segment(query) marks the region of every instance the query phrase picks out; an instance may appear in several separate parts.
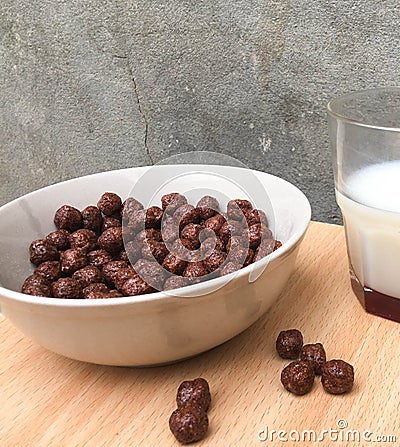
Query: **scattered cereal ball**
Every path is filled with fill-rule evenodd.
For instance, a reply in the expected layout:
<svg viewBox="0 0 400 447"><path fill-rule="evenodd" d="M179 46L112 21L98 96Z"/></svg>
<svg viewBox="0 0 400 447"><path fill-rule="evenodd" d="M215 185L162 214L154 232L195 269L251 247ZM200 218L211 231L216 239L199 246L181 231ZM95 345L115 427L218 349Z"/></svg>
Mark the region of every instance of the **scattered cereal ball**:
<svg viewBox="0 0 400 447"><path fill-rule="evenodd" d="M96 206L89 206L82 210L81 214L82 216L83 228L94 231L96 234L100 233L101 228L103 220L101 212Z"/></svg>
<svg viewBox="0 0 400 447"><path fill-rule="evenodd" d="M122 205L122 201L120 197L116 194L111 192L105 192L101 197L98 202L97 205L100 210L103 214L107 216L111 216L116 213L118 213Z"/></svg>
<svg viewBox="0 0 400 447"><path fill-rule="evenodd" d="M116 289L121 290L123 285L127 279L133 278L133 277L137 275L137 274L133 267L129 266L128 267L119 269L116 273L114 277L114 282Z"/></svg>
<svg viewBox="0 0 400 447"><path fill-rule="evenodd" d="M167 279L164 284L163 290L167 291L176 289L187 286L189 283L187 279L180 276L172 276Z"/></svg>
<svg viewBox="0 0 400 447"><path fill-rule="evenodd" d="M342 360L334 359L324 363L321 369L322 376L321 381L323 387L328 393L335 394L340 394L349 392L352 390L354 382L354 370L353 366L346 362Z"/></svg>
<svg viewBox="0 0 400 447"><path fill-rule="evenodd" d="M101 270L105 264L113 260L111 256L107 251L103 249L98 249L100 250L95 250L88 253L87 254L87 260L89 265L93 265Z"/></svg>
<svg viewBox="0 0 400 447"><path fill-rule="evenodd" d="M62 251L67 249L70 248L69 238L69 234L71 234L66 230L63 229L55 231L47 235L45 239L50 243L55 246L58 250Z"/></svg>
<svg viewBox="0 0 400 447"><path fill-rule="evenodd" d="M197 278L208 275L208 271L207 269L202 261L198 261L196 262L189 262L186 267L183 273L183 277L190 278Z"/></svg>
<svg viewBox="0 0 400 447"><path fill-rule="evenodd" d="M54 223L58 229L64 229L71 232L75 231L82 227L82 216L79 210L69 205L64 205L58 209L55 214L54 219Z"/></svg>
<svg viewBox="0 0 400 447"><path fill-rule="evenodd" d="M206 220L210 218L216 214L219 210L219 203L217 199L211 196L206 196L202 197L198 202L196 206L198 208L200 215L203 220Z"/></svg>
<svg viewBox="0 0 400 447"><path fill-rule="evenodd" d="M241 265L236 263L232 261L228 262L221 268L220 275L223 276L233 273L241 269Z"/></svg>
<svg viewBox="0 0 400 447"><path fill-rule="evenodd" d="M176 275L182 275L184 270L185 270L187 263L187 262L179 258L170 252L164 259L162 266L164 268L170 272Z"/></svg>
<svg viewBox="0 0 400 447"><path fill-rule="evenodd" d="M83 289L83 298L88 299L101 298L101 295L109 291L108 287L103 283L92 283Z"/></svg>
<svg viewBox="0 0 400 447"><path fill-rule="evenodd" d="M64 275L69 275L82 268L87 265L87 261L86 252L80 249L68 249L60 254L61 273Z"/></svg>
<svg viewBox="0 0 400 447"><path fill-rule="evenodd" d="M51 286L49 282L44 276L38 275L34 273L26 278L22 286L21 292L25 294L36 296L48 297L52 297L51 290Z"/></svg>
<svg viewBox="0 0 400 447"><path fill-rule="evenodd" d="M294 394L299 395L303 395L307 393L312 389L314 381L315 376L313 367L309 362L303 361L293 361L282 370L281 377L281 381L286 390Z"/></svg>
<svg viewBox="0 0 400 447"><path fill-rule="evenodd" d="M99 269L92 265L88 265L74 272L72 276L75 280L77 280L81 287L83 289L93 283L99 283L103 282L103 276Z"/></svg>
<svg viewBox="0 0 400 447"><path fill-rule="evenodd" d="M187 198L182 195L178 193L171 193L165 195L161 198L162 208L165 212L166 210L168 214L174 214L177 208L178 208L183 205L187 204Z"/></svg>
<svg viewBox="0 0 400 447"><path fill-rule="evenodd" d="M107 283L113 286L115 285L114 281L117 273L120 269L128 267L128 263L124 261L114 260L116 261L111 261L104 265L102 271L104 278L106 282Z"/></svg>
<svg viewBox="0 0 400 447"><path fill-rule="evenodd" d="M123 250L124 246L123 244L122 231L122 227L113 227L104 231L98 239L98 243L101 249L103 249L111 253L117 253Z"/></svg>
<svg viewBox="0 0 400 447"><path fill-rule="evenodd" d="M326 354L323 345L320 343L316 343L314 344L309 344L303 345L300 355L300 360L309 361L312 365L314 369L316 375L321 375L321 369L323 365L326 361Z"/></svg>
<svg viewBox="0 0 400 447"><path fill-rule="evenodd" d="M106 230L113 227L121 227L122 225L121 221L119 219L109 216L105 216L107 217L104 217L101 228L101 233L102 233Z"/></svg>
<svg viewBox="0 0 400 447"><path fill-rule="evenodd" d="M124 296L133 296L151 293L155 291L152 287L145 282L139 275L135 275L135 276L126 280L121 288L121 292L122 292Z"/></svg>
<svg viewBox="0 0 400 447"><path fill-rule="evenodd" d="M69 235L70 248L75 249L79 248L87 251L91 251L95 249L97 245L97 237L94 231L87 229L79 229Z"/></svg>
<svg viewBox="0 0 400 447"><path fill-rule="evenodd" d="M58 260L60 255L55 246L46 240L42 239L40 240L36 240L31 243L29 249L30 256L30 260L33 264L38 265L45 261L49 261Z"/></svg>
<svg viewBox="0 0 400 447"><path fill-rule="evenodd" d="M275 248L275 243L276 241L272 239L264 239L266 240L262 240L260 244L255 251L254 255L253 262L256 262L267 256L273 252Z"/></svg>
<svg viewBox="0 0 400 447"><path fill-rule="evenodd" d="M73 299L77 299L82 298L82 289L80 285L77 280L73 278L68 277L66 278L61 278L56 281L52 284L52 292L54 297L56 298Z"/></svg>
<svg viewBox="0 0 400 447"><path fill-rule="evenodd" d="M132 197L128 197L123 203L120 212L121 217L124 222L127 222L133 214L140 210L143 210L143 206L141 202Z"/></svg>
<svg viewBox="0 0 400 447"><path fill-rule="evenodd" d="M178 389L177 394L176 400L178 409L187 404L192 404L200 407L207 412L209 408L211 402L211 398L209 386L207 381L203 378L197 378L190 381L186 381L182 382Z"/></svg>
<svg viewBox="0 0 400 447"><path fill-rule="evenodd" d="M300 331L296 329L289 329L291 330L281 331L279 334L276 341L276 349L280 357L287 359L298 359L301 349L303 345L303 337Z"/></svg>
<svg viewBox="0 0 400 447"><path fill-rule="evenodd" d="M187 444L202 440L206 435L208 428L208 418L206 412L200 408L192 405L188 405L184 407L176 409L171 415L169 421L169 426L171 431L177 440L182 444Z"/></svg>
<svg viewBox="0 0 400 447"><path fill-rule="evenodd" d="M42 263L35 269L34 274L39 275L44 277L47 281L52 282L58 279L61 275L61 271L60 262L58 261L46 261Z"/></svg>
<svg viewBox="0 0 400 447"><path fill-rule="evenodd" d="M219 268L225 261L228 255L224 252L220 251L214 249L212 253L206 258L203 260L204 265L210 273L213 272Z"/></svg>

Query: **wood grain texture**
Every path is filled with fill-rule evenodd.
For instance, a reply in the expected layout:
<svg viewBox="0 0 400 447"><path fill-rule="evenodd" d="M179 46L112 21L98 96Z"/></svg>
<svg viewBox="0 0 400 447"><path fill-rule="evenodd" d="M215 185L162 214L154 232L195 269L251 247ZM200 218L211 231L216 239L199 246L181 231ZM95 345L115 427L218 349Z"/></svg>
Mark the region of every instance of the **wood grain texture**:
<svg viewBox="0 0 400 447"><path fill-rule="evenodd" d="M400 361L399 324L365 313L350 289L343 228L326 224L312 223L300 250L296 271L278 301L268 313L249 329L224 345L190 360L170 366L142 369L97 366L67 359L47 351L27 339L4 318L0 319L0 447L163 446L178 445L168 428L168 417L175 407L175 392L181 381L201 376L207 378L211 386L213 402L209 413L210 428L207 438L198 446L315 445L374 445L366 442L334 442L327 439L323 442L260 442L256 434L266 426L271 430L323 430L336 429L337 419L346 419L349 429L368 430L378 435L391 434L400 439L399 405L400 399ZM303 331L305 342L323 342L329 358L342 358L355 366L356 381L354 390L349 395L335 396L325 393L318 378L309 395L297 397L285 391L280 383L280 372L287 362L277 357L274 347L277 333L281 330L296 327ZM383 445L396 445L392 441Z"/></svg>

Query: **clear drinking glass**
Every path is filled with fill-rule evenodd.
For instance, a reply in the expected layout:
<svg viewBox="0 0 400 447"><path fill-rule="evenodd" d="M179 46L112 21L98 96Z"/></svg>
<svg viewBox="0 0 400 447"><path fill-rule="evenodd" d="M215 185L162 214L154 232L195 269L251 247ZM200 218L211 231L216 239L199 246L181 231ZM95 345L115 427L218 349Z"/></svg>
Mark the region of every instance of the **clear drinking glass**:
<svg viewBox="0 0 400 447"><path fill-rule="evenodd" d="M365 310L371 313L400 322L400 88L388 87L357 92L333 99L328 105L328 115L330 142L333 153L336 195L337 200L342 212L345 228L352 288Z"/></svg>

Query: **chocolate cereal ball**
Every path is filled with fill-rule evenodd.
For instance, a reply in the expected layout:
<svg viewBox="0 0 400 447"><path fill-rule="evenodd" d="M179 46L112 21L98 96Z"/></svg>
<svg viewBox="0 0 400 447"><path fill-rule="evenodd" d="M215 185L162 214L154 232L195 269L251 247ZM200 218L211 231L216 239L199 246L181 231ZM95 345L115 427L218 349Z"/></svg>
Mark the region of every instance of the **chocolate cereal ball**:
<svg viewBox="0 0 400 447"><path fill-rule="evenodd" d="M98 249L100 250L95 250L88 253L87 254L87 260L89 265L93 265L101 270L105 264L106 264L111 261L112 261L112 257L107 251L103 249Z"/></svg>
<svg viewBox="0 0 400 447"><path fill-rule="evenodd" d="M55 246L58 250L62 251L67 249L70 248L69 238L69 234L70 234L67 230L61 229L62 230L57 230L48 234L45 239L50 243Z"/></svg>
<svg viewBox="0 0 400 447"><path fill-rule="evenodd" d="M323 364L326 362L326 355L324 347L321 343L316 343L314 344L307 344L303 346L300 355L300 360L308 361L313 365L314 371L316 375L320 375Z"/></svg>
<svg viewBox="0 0 400 447"><path fill-rule="evenodd" d="M219 210L219 203L217 199L211 196L206 195L208 196L203 196L198 202L196 206L199 211L200 215L203 220L206 220L210 218L216 214Z"/></svg>
<svg viewBox="0 0 400 447"><path fill-rule="evenodd" d="M76 231L78 229L82 227L82 216L79 210L69 205L64 205L58 209L55 214L54 219L54 223L58 229L64 229L70 232Z"/></svg>
<svg viewBox="0 0 400 447"><path fill-rule="evenodd" d="M177 221L176 221L172 218L168 217L164 217L162 223L161 232L163 241L167 243L173 243L179 236L179 225Z"/></svg>
<svg viewBox="0 0 400 447"><path fill-rule="evenodd" d="M146 210L145 226L146 230L147 228L151 228L160 229L161 227L161 223L163 215L163 210L156 206L152 206Z"/></svg>
<svg viewBox="0 0 400 447"><path fill-rule="evenodd" d="M135 241L131 241L126 244L125 248L128 259L131 264L134 264L138 259L141 255L141 246Z"/></svg>
<svg viewBox="0 0 400 447"><path fill-rule="evenodd" d="M52 282L58 279L61 275L61 271L60 262L58 261L46 261L42 263L35 269L34 274L39 275L45 278L47 281Z"/></svg>
<svg viewBox="0 0 400 447"><path fill-rule="evenodd" d="M183 228L190 223L200 223L200 215L199 210L195 208L190 204L186 204L179 207L175 212L173 216L174 220L179 224L179 229Z"/></svg>
<svg viewBox="0 0 400 447"><path fill-rule="evenodd" d="M289 329L291 330L281 331L279 334L276 341L276 349L280 357L287 359L296 359L299 357L303 344L303 337L300 331L296 329Z"/></svg>
<svg viewBox="0 0 400 447"><path fill-rule="evenodd" d="M107 217L104 217L101 228L101 232L103 232L108 229L114 227L121 227L122 225L121 221L119 219L109 216L105 216Z"/></svg>
<svg viewBox="0 0 400 447"><path fill-rule="evenodd" d="M204 258L210 255L214 249L220 251L224 251L225 247L221 239L214 235L209 237L208 237L203 241L201 243L201 253L203 257Z"/></svg>
<svg viewBox="0 0 400 447"><path fill-rule="evenodd" d="M189 262L186 267L183 273L183 277L190 278L197 278L208 275L208 271L207 269L202 261L197 261L199 262Z"/></svg>
<svg viewBox="0 0 400 447"><path fill-rule="evenodd" d="M50 283L43 275L38 275L34 273L26 278L22 286L21 292L25 294L36 296L48 297L52 296Z"/></svg>
<svg viewBox="0 0 400 447"><path fill-rule="evenodd" d="M142 246L145 241L148 240L162 241L161 231L152 228L150 229L145 229L141 231L137 234L135 239L137 243L138 243Z"/></svg>
<svg viewBox="0 0 400 447"><path fill-rule="evenodd" d="M116 194L111 192L105 192L98 201L97 205L100 210L103 214L107 216L111 216L114 214L118 213L122 205L122 201L120 197Z"/></svg>
<svg viewBox="0 0 400 447"><path fill-rule="evenodd" d="M162 209L165 211L169 214L174 214L175 211L181 206L187 204L187 200L186 197L178 193L172 193L164 195L161 199L162 207Z"/></svg>
<svg viewBox="0 0 400 447"><path fill-rule="evenodd" d="M101 249L103 249L111 253L117 253L123 250L124 246L123 244L122 231L122 227L113 227L104 231L98 239L98 243Z"/></svg>
<svg viewBox="0 0 400 447"><path fill-rule="evenodd" d="M87 261L86 252L81 249L68 249L60 254L61 273L64 275L71 275L77 270L81 269L87 265Z"/></svg>
<svg viewBox="0 0 400 447"><path fill-rule="evenodd" d="M161 266L170 272L176 275L182 275L184 270L185 270L187 263L187 262L177 257L174 254L170 253L164 258L164 260Z"/></svg>
<svg viewBox="0 0 400 447"><path fill-rule="evenodd" d="M171 276L165 281L164 285L163 290L167 291L177 289L189 285L189 281L187 279L180 276Z"/></svg>
<svg viewBox="0 0 400 447"><path fill-rule="evenodd" d="M216 215L210 218L205 221L204 225L206 229L210 230L217 235L219 235L221 228L226 222L226 221L223 215L219 213L216 214Z"/></svg>
<svg viewBox="0 0 400 447"><path fill-rule="evenodd" d="M281 377L281 381L286 390L294 394L299 395L303 395L311 391L314 381L315 374L312 366L309 362L296 360L290 363L282 370Z"/></svg>
<svg viewBox="0 0 400 447"><path fill-rule="evenodd" d="M139 232L145 229L146 223L146 210L143 209L139 209L134 213L129 216L128 225L134 232Z"/></svg>
<svg viewBox="0 0 400 447"><path fill-rule="evenodd" d="M91 230L87 229L79 229L69 235L70 248L75 249L79 248L88 252L94 250L97 246L97 237L95 232Z"/></svg>
<svg viewBox="0 0 400 447"><path fill-rule="evenodd" d="M220 275L223 276L233 273L241 269L242 266L241 265L234 262L235 261L232 261L228 262L222 267L220 271Z"/></svg>
<svg viewBox="0 0 400 447"><path fill-rule="evenodd" d="M101 298L102 294L103 294L109 291L108 287L103 283L92 283L83 289L83 298L88 299Z"/></svg>
<svg viewBox="0 0 400 447"><path fill-rule="evenodd" d="M165 271L157 262L153 262L145 259L139 259L134 265L134 269L142 279L154 289L161 290L165 279Z"/></svg>
<svg viewBox="0 0 400 447"><path fill-rule="evenodd" d="M322 375L321 382L325 391L332 394L341 394L349 392L352 390L354 382L354 370L353 366L346 362L342 360L333 359L323 364L321 370Z"/></svg>
<svg viewBox="0 0 400 447"><path fill-rule="evenodd" d="M210 255L206 258L205 258L203 262L205 267L206 267L209 272L213 272L219 268L225 261L228 255L224 252L217 250L214 249Z"/></svg>
<svg viewBox="0 0 400 447"><path fill-rule="evenodd" d="M247 200L243 200L237 199L235 200L230 200L227 205L227 214L229 219L240 221L244 219L245 218L245 214L246 212L250 212L252 209L252 204Z"/></svg>
<svg viewBox="0 0 400 447"><path fill-rule="evenodd" d="M234 220L230 220L230 221L225 222L222 226L219 232L219 236L225 245L226 245L231 237L236 236L242 235L246 229L246 226L239 222Z"/></svg>
<svg viewBox="0 0 400 447"><path fill-rule="evenodd" d="M133 267L129 266L128 267L119 269L116 273L114 277L114 282L116 289L121 290L123 285L125 281L136 276L137 274Z"/></svg>
<svg viewBox="0 0 400 447"><path fill-rule="evenodd" d="M151 293L155 291L152 287L145 282L139 275L135 275L135 276L126 280L123 285L120 289L124 296L133 296Z"/></svg>
<svg viewBox="0 0 400 447"><path fill-rule="evenodd" d="M256 262L267 256L273 252L275 248L276 241L272 239L264 239L260 244L255 251L254 255L253 262Z"/></svg>
<svg viewBox="0 0 400 447"><path fill-rule="evenodd" d="M103 275L97 267L90 265L88 265L74 272L72 276L78 282L82 289L83 289L93 283L99 283L103 282Z"/></svg>
<svg viewBox="0 0 400 447"><path fill-rule="evenodd" d="M177 409L171 414L169 421L169 426L171 431L177 440L182 444L187 444L202 440L206 435L208 428L208 418L206 413L200 408L192 405L188 405Z"/></svg>
<svg viewBox="0 0 400 447"><path fill-rule="evenodd" d="M211 402L211 398L209 386L207 381L203 378L197 378L190 381L186 381L182 382L178 389L177 394L176 400L178 408L180 408L188 404L196 405L203 409L206 413L208 410Z"/></svg>
<svg viewBox="0 0 400 447"><path fill-rule="evenodd" d="M89 206L82 210L81 214L82 216L83 228L94 231L96 234L100 233L101 228L103 220L101 212L96 206Z"/></svg>
<svg viewBox="0 0 400 447"><path fill-rule="evenodd" d="M264 211L256 209L251 209L253 210L247 211L245 213L245 218L247 222L248 226L249 226L259 223L257 224L262 224L263 226L268 227L268 220L266 215Z"/></svg>
<svg viewBox="0 0 400 447"><path fill-rule="evenodd" d="M102 273L105 280L107 284L113 286L115 285L114 281L117 273L120 269L128 267L128 263L124 261L116 260L109 262L103 266Z"/></svg>
<svg viewBox="0 0 400 447"><path fill-rule="evenodd" d="M73 278L68 277L66 278L61 278L52 284L52 293L55 298L72 299L78 299L83 297L82 289L80 285L77 280Z"/></svg>
<svg viewBox="0 0 400 447"><path fill-rule="evenodd" d="M134 198L132 197L128 197L123 203L120 212L121 217L124 222L128 222L131 216L136 212L140 210L143 210L143 204Z"/></svg>
<svg viewBox="0 0 400 447"><path fill-rule="evenodd" d="M143 243L143 245L141 253L143 258L148 259L152 261L155 260L161 264L169 252L166 246L163 242L160 242L150 239Z"/></svg>
<svg viewBox="0 0 400 447"><path fill-rule="evenodd" d="M30 260L33 264L38 265L46 261L51 261L59 259L59 253L54 245L44 239L39 239L41 240L36 240L31 243L29 249L30 256Z"/></svg>
<svg viewBox="0 0 400 447"><path fill-rule="evenodd" d="M198 224L190 223L183 228L180 235L182 243L187 249L192 250L198 249L200 247L200 243L199 236L204 227Z"/></svg>

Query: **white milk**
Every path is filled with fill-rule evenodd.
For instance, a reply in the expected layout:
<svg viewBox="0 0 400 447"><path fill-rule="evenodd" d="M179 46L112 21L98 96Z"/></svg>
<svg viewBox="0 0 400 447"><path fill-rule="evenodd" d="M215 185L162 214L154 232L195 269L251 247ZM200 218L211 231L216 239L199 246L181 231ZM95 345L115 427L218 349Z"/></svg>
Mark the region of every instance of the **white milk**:
<svg viewBox="0 0 400 447"><path fill-rule="evenodd" d="M370 166L358 171L347 180L345 188L352 200L337 191L336 190L337 200L343 214L346 230L347 245L350 258L355 274L362 285L390 296L400 298L400 161L394 161Z"/></svg>

